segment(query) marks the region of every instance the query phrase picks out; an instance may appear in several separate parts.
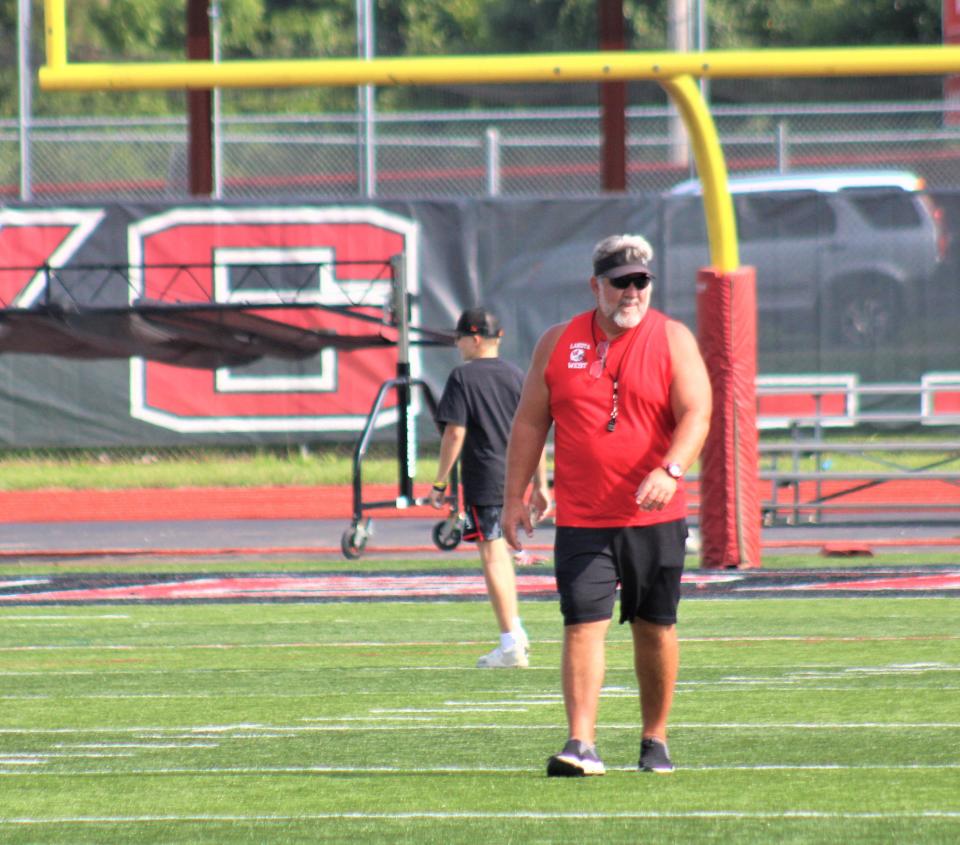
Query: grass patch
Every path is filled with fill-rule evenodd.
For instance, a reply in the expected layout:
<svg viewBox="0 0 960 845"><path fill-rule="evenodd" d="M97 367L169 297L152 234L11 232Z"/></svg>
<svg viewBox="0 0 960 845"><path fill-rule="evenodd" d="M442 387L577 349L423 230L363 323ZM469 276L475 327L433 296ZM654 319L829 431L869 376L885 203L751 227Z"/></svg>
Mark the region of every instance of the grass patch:
<svg viewBox="0 0 960 845"><path fill-rule="evenodd" d="M56 450L10 451L0 453L0 490L169 488L182 487L307 486L352 483L353 443L317 445L307 448L197 448L141 450L127 448L112 450ZM960 454L947 448L933 452L888 451L865 455L829 452L830 443L869 443L871 435L842 437L828 432L820 455L807 454L798 459L797 470L813 471L820 467L842 472L889 470L891 465L915 468L939 462L945 470L955 466ZM396 447L389 443L375 443L363 460L364 483L394 483L397 478ZM437 460L437 444L425 444L418 455L416 481L427 483L435 479ZM883 441L901 439L905 442L938 443L947 435L883 436ZM779 455L777 466L781 469L793 466L789 456ZM764 441L789 444L789 438L765 436ZM771 456L764 456L762 468L773 467Z"/></svg>
<svg viewBox="0 0 960 845"><path fill-rule="evenodd" d="M672 721L671 749L680 769L668 778L636 774L638 708L628 631L612 627L599 725L599 746L610 771L606 777L584 781L546 780L543 762L566 738L559 692L560 624L555 602L525 603L524 618L534 643L531 670L487 673L471 667L495 636L487 602L448 603L197 605L0 608L0 671L5 681L0 719L0 839L6 843L163 842L569 842L588 828L597 841L632 844L647 836L663 841L740 842L948 843L960 838L955 702L960 683L960 602L953 599L687 601L681 606L682 669Z"/></svg>
<svg viewBox="0 0 960 845"><path fill-rule="evenodd" d="M14 453L0 457L0 489L9 491L47 489L120 489L143 488L293 486L348 484L352 482L352 451L340 446L301 452L297 450L174 450L150 452L135 452L130 450L91 452ZM376 448L363 462L364 483L397 482L397 459L385 448ZM436 456L425 456L418 463L418 480L433 481L436 469Z"/></svg>

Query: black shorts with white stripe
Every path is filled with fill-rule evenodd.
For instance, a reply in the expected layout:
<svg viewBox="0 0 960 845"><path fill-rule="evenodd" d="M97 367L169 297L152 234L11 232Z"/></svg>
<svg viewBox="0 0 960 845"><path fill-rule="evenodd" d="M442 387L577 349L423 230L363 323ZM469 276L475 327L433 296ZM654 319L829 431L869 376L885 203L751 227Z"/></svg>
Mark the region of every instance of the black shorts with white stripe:
<svg viewBox="0 0 960 845"><path fill-rule="evenodd" d="M502 508L498 505L474 505L467 503L465 507L465 518L463 536L464 540L474 542L491 541L503 537L501 524Z"/></svg>

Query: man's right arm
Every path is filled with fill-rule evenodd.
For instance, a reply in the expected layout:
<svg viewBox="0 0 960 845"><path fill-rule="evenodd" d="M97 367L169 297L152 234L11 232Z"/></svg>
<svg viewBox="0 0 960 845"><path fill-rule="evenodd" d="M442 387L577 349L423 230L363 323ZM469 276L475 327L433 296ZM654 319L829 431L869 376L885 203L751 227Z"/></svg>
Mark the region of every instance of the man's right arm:
<svg viewBox="0 0 960 845"><path fill-rule="evenodd" d="M430 504L439 509L443 506L448 487L449 477L453 467L460 455L466 435L466 427L453 423L446 423L442 436L436 478L429 495Z"/></svg>
<svg viewBox="0 0 960 845"><path fill-rule="evenodd" d="M528 504L531 512L531 519L534 525L552 510L551 496L549 484L546 449L543 449L531 483L532 487L530 499Z"/></svg>
<svg viewBox="0 0 960 845"><path fill-rule="evenodd" d="M514 418L507 451L502 525L504 536L511 547L518 549L522 547L517 527L522 526L528 536L532 535L533 527L529 511L524 502L524 495L540 461L552 421L550 413L550 397L545 378L545 370L557 341L565 328L565 323L547 329L538 342L524 384L519 405Z"/></svg>

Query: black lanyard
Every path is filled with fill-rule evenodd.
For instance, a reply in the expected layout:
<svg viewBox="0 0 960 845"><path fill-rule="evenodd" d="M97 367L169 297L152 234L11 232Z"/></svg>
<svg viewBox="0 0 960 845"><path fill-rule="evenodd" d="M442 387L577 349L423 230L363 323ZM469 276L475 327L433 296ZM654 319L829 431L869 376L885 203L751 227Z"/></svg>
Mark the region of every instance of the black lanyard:
<svg viewBox="0 0 960 845"><path fill-rule="evenodd" d="M612 376L613 381L611 407L609 418L606 428L609 433L615 431L619 410L618 398L619 384L619 379L624 360L627 356L636 336L635 331L640 324L627 331L634 332L633 336L625 343L625 347L618 362L617 370ZM606 361L611 345L608 339L598 342L595 328L596 320L596 308L591 318L591 332L595 350L600 357L592 363L589 371L591 376L597 379L606 371Z"/></svg>

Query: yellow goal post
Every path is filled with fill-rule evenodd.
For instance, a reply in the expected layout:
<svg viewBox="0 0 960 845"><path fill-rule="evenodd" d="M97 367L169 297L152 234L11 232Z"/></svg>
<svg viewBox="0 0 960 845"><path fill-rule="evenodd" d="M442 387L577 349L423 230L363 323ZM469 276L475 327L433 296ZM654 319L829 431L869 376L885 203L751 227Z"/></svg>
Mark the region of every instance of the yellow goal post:
<svg viewBox="0 0 960 845"><path fill-rule="evenodd" d="M68 61L66 0L44 0L46 61L38 73L41 89L53 91L244 88L332 86L387 86L444 84L605 82L646 79L660 83L677 106L691 139L702 191L712 266L722 273L739 267L737 235L724 158L712 117L694 78L735 78L942 75L960 72L960 45L710 51L689 53L617 51L577 53L329 59L91 63Z"/></svg>

